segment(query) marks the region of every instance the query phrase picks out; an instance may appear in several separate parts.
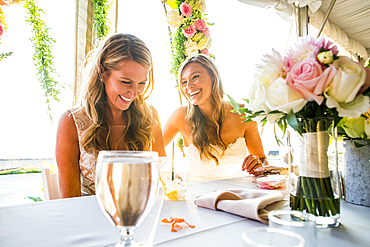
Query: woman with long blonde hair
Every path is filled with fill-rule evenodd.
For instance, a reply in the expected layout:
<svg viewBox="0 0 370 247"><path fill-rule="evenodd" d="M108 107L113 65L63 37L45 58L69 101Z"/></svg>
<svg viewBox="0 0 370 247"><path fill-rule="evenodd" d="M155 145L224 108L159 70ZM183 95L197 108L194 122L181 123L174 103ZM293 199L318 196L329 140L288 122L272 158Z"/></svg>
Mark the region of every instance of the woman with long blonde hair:
<svg viewBox="0 0 370 247"><path fill-rule="evenodd" d="M178 133L182 134L184 145L183 149L185 156L194 158L194 163L192 168L190 181L197 182L229 178L233 177L242 176L244 170L250 173L254 173L257 168L263 165L267 165L267 160L264 153L256 122L243 123L239 115L231 112L233 108L230 104L223 100L224 94L222 83L218 70L210 57L200 54L185 59L179 70L178 77L181 92L188 102L188 106L181 106L173 113L167 122L163 130L164 143L166 147Z"/></svg>
<svg viewBox="0 0 370 247"><path fill-rule="evenodd" d="M86 57L82 80L84 87L81 104L66 111L60 118L57 132L56 155L59 177L59 184L62 197L72 197L84 194L95 194L95 171L98 152L102 150L134 150L145 151L150 150L157 151L160 156L165 156L161 127L156 110L144 101L150 94L153 87L153 67L151 53L143 41L130 34L115 34L104 41Z"/></svg>

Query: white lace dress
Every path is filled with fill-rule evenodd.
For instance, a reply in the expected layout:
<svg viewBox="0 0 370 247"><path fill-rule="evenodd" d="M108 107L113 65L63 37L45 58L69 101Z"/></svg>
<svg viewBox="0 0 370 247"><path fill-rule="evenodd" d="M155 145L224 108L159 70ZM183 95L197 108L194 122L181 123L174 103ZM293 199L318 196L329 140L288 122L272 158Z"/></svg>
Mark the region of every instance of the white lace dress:
<svg viewBox="0 0 370 247"><path fill-rule="evenodd" d="M222 157L218 157L219 161L219 166L216 165L215 161L211 160L201 160L198 149L192 144L187 147L183 148L186 157L190 157L194 159L194 162L191 170L189 182L200 182L230 178L235 177L244 176L248 174L246 172L241 170L243 161L247 154L247 149L244 137L240 137L233 143L229 144ZM221 147L215 146L216 150L221 154L222 152Z"/></svg>
<svg viewBox="0 0 370 247"><path fill-rule="evenodd" d="M83 194L95 194L95 173L97 158L98 151L94 150L91 152L87 152L80 144L80 155L79 162L81 177L82 178L81 183L81 189ZM74 119L78 134L79 142L81 141L81 136L84 131L92 124L92 120L88 116L84 109L80 107L75 107L70 109L72 115Z"/></svg>

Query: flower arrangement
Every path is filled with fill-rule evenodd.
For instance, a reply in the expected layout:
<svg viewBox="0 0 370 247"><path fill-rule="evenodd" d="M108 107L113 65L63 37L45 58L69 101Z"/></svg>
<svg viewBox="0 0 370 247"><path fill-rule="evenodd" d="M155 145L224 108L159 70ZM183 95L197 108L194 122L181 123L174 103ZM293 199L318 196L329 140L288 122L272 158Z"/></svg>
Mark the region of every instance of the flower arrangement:
<svg viewBox="0 0 370 247"><path fill-rule="evenodd" d="M177 78L178 69L182 63L187 57L200 53L212 56L209 51L211 44L210 31L208 26L211 25L205 17L205 0L165 0L166 4L172 9L168 13L167 17L169 26L177 30L171 35L172 45L171 43L172 52L171 73Z"/></svg>
<svg viewBox="0 0 370 247"><path fill-rule="evenodd" d="M370 80L369 72L360 64L353 61L347 57L338 56L338 51L335 45L323 37L316 39L309 36L299 38L295 48L290 48L284 57L274 50L272 55L265 55L262 60L265 64L257 65L255 80L250 92L246 107L241 107L229 96L235 112L243 115L246 122L254 120L261 120L264 125L268 122L278 125L285 134L289 125L295 130L287 139L289 148L288 163L290 168L289 173L290 206L292 210L305 211L320 217L320 224L324 227L339 225L340 209L340 194L338 173L335 167L337 163L332 163L328 154L330 139L330 135L342 118L359 118L363 113L368 111L370 104L369 90ZM275 134L276 140L281 143ZM295 136L299 138L290 138Z"/></svg>
<svg viewBox="0 0 370 247"><path fill-rule="evenodd" d="M354 62L347 57L337 56L338 52L337 48L331 41L326 42L324 37L316 39L310 36L299 38L296 49L291 48L284 57L274 50L272 55L265 55L262 60L265 64L257 65L255 76L255 82L252 86L247 103L247 107L241 107L229 96L232 104L238 114L245 114L246 121L261 120L264 125L266 122L275 123L285 132L288 125L300 133L306 131L298 125L297 119L328 118L333 118L336 126L343 117L360 117L363 112L367 112L370 103L369 90L364 90L370 85L365 82L367 72L361 64Z"/></svg>

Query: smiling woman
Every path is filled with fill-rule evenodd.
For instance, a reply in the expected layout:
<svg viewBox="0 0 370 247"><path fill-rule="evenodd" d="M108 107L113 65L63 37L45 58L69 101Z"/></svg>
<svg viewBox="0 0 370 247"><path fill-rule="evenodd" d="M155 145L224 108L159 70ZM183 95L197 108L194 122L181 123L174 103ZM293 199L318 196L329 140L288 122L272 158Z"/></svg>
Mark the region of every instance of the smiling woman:
<svg viewBox="0 0 370 247"><path fill-rule="evenodd" d="M34 50L29 39L32 35L30 25L25 20L26 11L22 6L14 5L10 8L3 8L7 21L8 27L6 35L1 39L0 53L13 51L13 55L0 62L0 99L2 118L0 122L1 136L0 148L1 152L0 158L4 159L15 158L53 158L55 153L55 136L57 125L56 119L61 115L64 110L72 105L73 97L73 89L68 85L62 90L59 103L53 102L51 106L54 122L50 123L44 97L38 81L32 59L32 55ZM207 19L215 24L209 27L212 39L212 52L215 56L224 84L224 89L227 94L232 95L239 103L252 84L254 66L262 55L271 52L271 47L280 52L284 52L288 38L291 25L282 19L271 10L250 6L237 1L213 0L205 0ZM143 40L152 52L154 68L154 85L153 92L147 101L157 109L163 126L171 114L180 104L175 78L171 75L171 51L167 20L163 8L161 1L145 0L119 1L117 11L118 15L117 32L131 33ZM59 74L55 79L72 86L74 81L75 65L75 50L74 45L76 25L75 15L76 11L75 4L63 4L56 7L53 1L39 0L37 5L47 13L43 18L49 29L49 34L56 42L53 47L54 65Z"/></svg>
<svg viewBox="0 0 370 247"><path fill-rule="evenodd" d="M146 89L151 88L153 80L152 59L150 51L143 41L133 35L117 33L102 41L97 48L93 49L86 57L86 65L83 71L83 91L80 105L66 111L62 116L58 125L56 147L56 157L59 173L59 183L62 197L72 197L84 194L95 194L95 179L96 165L99 152L103 150L117 150L156 151L161 156L165 155L160 124L155 108L146 103L145 99L151 92ZM80 182L80 173L83 178Z"/></svg>

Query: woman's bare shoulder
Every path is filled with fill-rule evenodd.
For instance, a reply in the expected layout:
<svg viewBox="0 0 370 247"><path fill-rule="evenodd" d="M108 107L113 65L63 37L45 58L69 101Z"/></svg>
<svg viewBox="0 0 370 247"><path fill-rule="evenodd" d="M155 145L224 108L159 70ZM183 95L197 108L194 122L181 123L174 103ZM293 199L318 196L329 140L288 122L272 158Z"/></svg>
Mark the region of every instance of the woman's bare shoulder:
<svg viewBox="0 0 370 247"><path fill-rule="evenodd" d="M228 103L226 107L227 117L231 119L232 122L239 125L239 126L243 126L244 128L248 128L251 126L255 126L256 124L256 122L254 121L248 122L244 122L245 119L241 117L245 116L233 111L234 109L235 108ZM245 106L243 104L239 104L240 108L241 107Z"/></svg>
<svg viewBox="0 0 370 247"><path fill-rule="evenodd" d="M176 119L181 118L185 118L185 117L187 113L187 106L181 106L179 107L173 112L171 117L175 117Z"/></svg>
<svg viewBox="0 0 370 247"><path fill-rule="evenodd" d="M59 120L58 127L58 129L63 129L66 131L71 131L75 132L76 131L76 127L74 118L72 113L71 110L66 110L61 116Z"/></svg>

